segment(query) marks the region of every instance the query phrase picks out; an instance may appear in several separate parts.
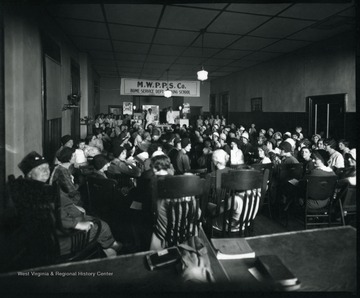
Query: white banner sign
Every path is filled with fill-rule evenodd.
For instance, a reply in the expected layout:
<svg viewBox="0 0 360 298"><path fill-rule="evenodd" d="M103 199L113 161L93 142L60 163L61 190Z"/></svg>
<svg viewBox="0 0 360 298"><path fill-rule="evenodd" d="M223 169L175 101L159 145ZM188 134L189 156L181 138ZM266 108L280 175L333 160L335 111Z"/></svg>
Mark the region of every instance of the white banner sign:
<svg viewBox="0 0 360 298"><path fill-rule="evenodd" d="M200 97L200 81L161 81L145 80L141 80L126 78L121 78L120 95L128 95L159 96L163 96L164 91L168 88L172 91L172 96L189 97Z"/></svg>

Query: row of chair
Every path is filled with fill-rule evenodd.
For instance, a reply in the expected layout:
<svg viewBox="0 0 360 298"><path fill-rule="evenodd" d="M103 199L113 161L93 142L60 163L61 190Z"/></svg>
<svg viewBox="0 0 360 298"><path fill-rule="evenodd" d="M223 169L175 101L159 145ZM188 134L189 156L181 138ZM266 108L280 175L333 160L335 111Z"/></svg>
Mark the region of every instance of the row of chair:
<svg viewBox="0 0 360 298"><path fill-rule="evenodd" d="M194 234L202 222L209 237L230 237L237 236L241 237L251 235L256 214L266 204L271 212L271 205L278 194L281 182L293 178L299 178L301 174L299 165L288 165L274 169L271 164L266 165L255 165L250 169L226 169L204 177L204 172L200 171L194 175L168 176L155 177L152 181L153 222L155 226L157 215L157 200L174 200L168 205L166 243L172 245L181 242ZM62 227L59 213L60 199L59 186L55 185L56 191L55 208L56 212L49 217L52 221L48 226L53 227L49 236L55 244L56 248L47 262L56 263L85 259L102 255L96 240L90 241L87 232L66 229ZM112 219L118 215L119 189L119 184L111 179L101 179L88 176L86 182L88 197L86 209L92 214L97 216L112 225ZM342 195L340 199L334 200L325 208L315 211L305 207L304 218L305 228L319 223L310 222L309 217L327 216L327 221L323 223L330 226L332 209L335 202L339 204L341 219L341 223L345 224L344 214L356 214L356 188L348 188ZM307 180L307 188L305 200L311 198L326 199L335 195L336 177L320 177ZM234 216L235 199L240 193L243 206L239 215L239 220L235 228L231 223ZM59 245L63 237L69 237L71 241L71 252L65 256L60 256ZM16 179L9 177L8 190L11 198L16 186ZM222 216L221 230L214 229L214 222ZM188 201L180 199L189 196L194 197L196 203L192 200ZM26 251L17 254L17 259L21 260ZM194 216L199 213L201 208L201 217ZM101 225L100 221L96 224Z"/></svg>

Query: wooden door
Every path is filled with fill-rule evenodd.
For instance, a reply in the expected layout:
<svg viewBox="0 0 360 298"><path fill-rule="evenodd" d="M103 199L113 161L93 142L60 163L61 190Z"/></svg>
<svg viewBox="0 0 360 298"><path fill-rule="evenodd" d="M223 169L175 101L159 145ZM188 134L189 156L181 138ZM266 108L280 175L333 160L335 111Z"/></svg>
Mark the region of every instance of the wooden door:
<svg viewBox="0 0 360 298"><path fill-rule="evenodd" d="M222 115L227 119L228 119L229 109L229 93L227 92L222 94L221 93L220 100L220 104L218 110L220 114L221 115Z"/></svg>
<svg viewBox="0 0 360 298"><path fill-rule="evenodd" d="M307 107L309 119L309 134L320 134L323 138L327 138L331 137L337 140L345 137L345 112L346 94L337 94L333 95L309 96L307 99Z"/></svg>

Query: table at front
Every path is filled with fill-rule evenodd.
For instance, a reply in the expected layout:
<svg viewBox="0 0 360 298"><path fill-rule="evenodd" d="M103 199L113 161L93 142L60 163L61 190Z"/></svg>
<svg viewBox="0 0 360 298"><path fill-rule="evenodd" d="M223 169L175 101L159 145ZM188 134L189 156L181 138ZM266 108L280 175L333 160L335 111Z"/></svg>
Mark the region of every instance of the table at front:
<svg viewBox="0 0 360 298"><path fill-rule="evenodd" d="M298 291L315 291L346 292L355 293L357 288L357 254L356 250L357 234L356 229L350 226L338 227L308 230L275 234L246 238L250 246L255 252L257 256L262 255L268 255L272 254L277 255L290 270L301 282L301 287ZM234 282L251 283L255 278L246 270L253 265L254 260L227 260L220 262L224 268L230 280Z"/></svg>
<svg viewBox="0 0 360 298"><path fill-rule="evenodd" d="M174 266L152 271L147 268L144 257L150 252L143 252L130 255L119 256L113 259L103 259L78 262L32 269L0 275L0 293L22 294L37 293L122 293L126 292L143 293L194 291L236 292L243 291L272 291L268 287L261 284L247 270L254 265L254 259L244 260L228 260L218 261L211 247L202 230L200 230L200 235L208 249L211 264L216 283L191 286L187 284L182 284L179 275ZM301 282L300 291L333 291L354 293L356 289L356 230L351 227L338 227L276 234L247 238L248 242L257 255L276 254Z"/></svg>
<svg viewBox="0 0 360 298"><path fill-rule="evenodd" d="M171 266L157 270L151 271L146 263L145 256L151 252L149 251L134 254L121 256L111 259L102 259L92 260L63 264L31 269L0 275L0 293L22 294L37 293L141 293L172 292L191 291L195 290L202 291L208 291L208 284L200 285L193 289L190 285L182 283L179 273L175 266ZM208 249L214 277L217 283L225 283L228 281L226 275L216 257L213 251L210 247L210 244L201 228L200 235Z"/></svg>

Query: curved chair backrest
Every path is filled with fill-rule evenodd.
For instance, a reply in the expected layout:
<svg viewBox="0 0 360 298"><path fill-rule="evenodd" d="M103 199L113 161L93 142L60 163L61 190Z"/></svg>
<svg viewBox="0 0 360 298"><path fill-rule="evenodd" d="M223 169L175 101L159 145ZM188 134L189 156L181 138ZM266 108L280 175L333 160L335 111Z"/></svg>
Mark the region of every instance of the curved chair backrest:
<svg viewBox="0 0 360 298"><path fill-rule="evenodd" d="M268 177L269 183L271 183L272 175L274 168L274 164L272 163L268 163L266 164L252 164L251 167L262 172L263 172L267 169L269 170L269 174Z"/></svg>
<svg viewBox="0 0 360 298"><path fill-rule="evenodd" d="M348 186L345 194L344 199L342 203L342 208L343 206L344 211L351 212L356 212L356 186Z"/></svg>
<svg viewBox="0 0 360 298"><path fill-rule="evenodd" d="M245 169L250 169L250 166L246 164L240 164L236 165L230 165L230 168L233 169L238 169L236 170Z"/></svg>
<svg viewBox="0 0 360 298"><path fill-rule="evenodd" d="M264 173L251 169L249 170L230 171L229 173L222 174L221 184L222 192L222 199L224 202L224 212L222 228L222 237L229 236L238 231L239 236L243 236L248 235L251 230L253 221L258 211L261 198L261 193L264 186ZM234 220L235 210L235 206L241 204L242 206L240 212L239 220ZM241 201L235 204L236 199Z"/></svg>
<svg viewBox="0 0 360 298"><path fill-rule="evenodd" d="M333 198L337 182L337 176L318 177L312 176L314 177L309 177L307 180L307 185L306 196L307 200L308 198L314 200L325 200L329 198L331 199Z"/></svg>
<svg viewBox="0 0 360 298"><path fill-rule="evenodd" d="M118 195L116 188L117 183L113 180L109 179L104 179L88 176L87 179L87 184L89 201L88 212L91 214L99 217L106 221L109 221L110 212L113 208Z"/></svg>
<svg viewBox="0 0 360 298"><path fill-rule="evenodd" d="M303 165L300 163L294 164L280 164L278 167L279 174L278 179L279 177L279 182L282 183L286 182L291 179L298 179L298 180L302 177L303 171Z"/></svg>
<svg viewBox="0 0 360 298"><path fill-rule="evenodd" d="M179 175L177 176L156 176L153 180L153 197L154 225L154 232L159 238L165 241L165 246L167 247L175 245L185 241L198 232L200 216L199 197L203 196L204 186L204 179L194 175ZM159 228L158 225L159 207L164 205L166 209L166 230L164 234Z"/></svg>

